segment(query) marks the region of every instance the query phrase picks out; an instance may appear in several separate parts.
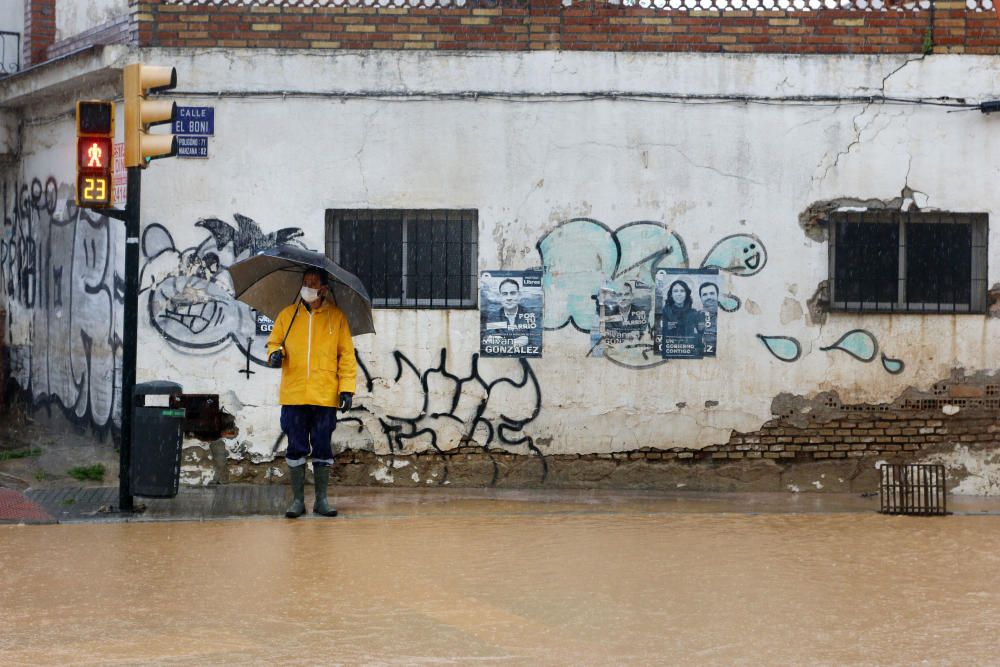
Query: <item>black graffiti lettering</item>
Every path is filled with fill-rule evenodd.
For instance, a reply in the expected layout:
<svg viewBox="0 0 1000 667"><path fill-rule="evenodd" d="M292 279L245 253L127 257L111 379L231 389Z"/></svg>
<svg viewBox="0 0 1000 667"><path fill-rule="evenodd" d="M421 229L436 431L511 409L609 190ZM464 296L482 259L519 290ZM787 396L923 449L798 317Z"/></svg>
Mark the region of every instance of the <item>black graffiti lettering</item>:
<svg viewBox="0 0 1000 667"><path fill-rule="evenodd" d="M32 179L30 183L2 183L3 234L0 238L0 289L5 293L8 313L10 379L15 389L34 410L59 411L74 424L91 429L100 437L118 434L120 415L121 336L123 291L119 286L124 261L122 233L107 218L89 210L76 208L69 199L60 203L58 182L51 176L44 180ZM13 326L18 324L26 337L15 337Z"/></svg>

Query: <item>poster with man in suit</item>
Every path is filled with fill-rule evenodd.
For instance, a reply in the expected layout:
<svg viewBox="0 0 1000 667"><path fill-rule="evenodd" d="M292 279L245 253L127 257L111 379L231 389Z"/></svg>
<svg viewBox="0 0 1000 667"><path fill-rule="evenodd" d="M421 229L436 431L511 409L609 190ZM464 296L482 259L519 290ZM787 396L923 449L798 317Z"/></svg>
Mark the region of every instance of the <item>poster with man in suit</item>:
<svg viewBox="0 0 1000 667"><path fill-rule="evenodd" d="M603 283L594 298L597 314L595 325L591 330L591 348L588 356L597 357L608 356L618 361L639 363L648 357L653 348L651 308L653 304L653 292L650 286L638 280L614 281L608 280Z"/></svg>
<svg viewBox="0 0 1000 667"><path fill-rule="evenodd" d="M542 274L541 270L495 270L481 272L480 279L481 344L480 352L483 357L542 357L542 326L543 304Z"/></svg>

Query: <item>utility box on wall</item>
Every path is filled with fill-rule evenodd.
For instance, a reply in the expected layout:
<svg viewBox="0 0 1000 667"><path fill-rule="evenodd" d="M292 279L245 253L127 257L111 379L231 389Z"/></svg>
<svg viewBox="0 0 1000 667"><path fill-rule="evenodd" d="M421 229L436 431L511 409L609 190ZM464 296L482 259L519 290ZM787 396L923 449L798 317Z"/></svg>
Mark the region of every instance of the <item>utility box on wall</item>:
<svg viewBox="0 0 1000 667"><path fill-rule="evenodd" d="M170 397L182 393L182 385L166 381L154 381L135 385L134 391L133 446L130 470L132 493L137 496L164 498L176 497L179 488L181 452L185 415L185 409L170 406ZM164 397L160 399L149 398L156 396Z"/></svg>

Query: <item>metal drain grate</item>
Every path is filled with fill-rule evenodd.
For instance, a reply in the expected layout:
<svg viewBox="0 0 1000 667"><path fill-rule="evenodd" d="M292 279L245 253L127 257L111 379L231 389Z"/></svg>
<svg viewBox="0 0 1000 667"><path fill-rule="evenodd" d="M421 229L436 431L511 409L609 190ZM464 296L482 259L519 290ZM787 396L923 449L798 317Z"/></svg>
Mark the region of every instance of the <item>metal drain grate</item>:
<svg viewBox="0 0 1000 667"><path fill-rule="evenodd" d="M884 514L894 514L931 516L948 514L946 502L945 469L941 464L882 464L880 468L881 474L880 494L881 504L880 512Z"/></svg>

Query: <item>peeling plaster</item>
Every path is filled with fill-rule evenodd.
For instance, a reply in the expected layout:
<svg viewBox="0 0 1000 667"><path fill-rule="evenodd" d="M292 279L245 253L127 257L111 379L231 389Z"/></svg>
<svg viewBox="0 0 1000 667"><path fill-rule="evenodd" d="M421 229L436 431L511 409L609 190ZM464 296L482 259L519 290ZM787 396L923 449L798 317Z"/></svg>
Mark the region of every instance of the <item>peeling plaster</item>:
<svg viewBox="0 0 1000 667"><path fill-rule="evenodd" d="M961 481L949 491L954 494L993 496L1000 495L1000 450L995 449L985 450L974 450L965 445L957 445L952 452L935 453L927 458L926 462L943 464L951 477L962 477Z"/></svg>
<svg viewBox="0 0 1000 667"><path fill-rule="evenodd" d="M808 322L811 324L822 326L826 323L829 312L828 308L829 304L829 280L823 280L818 285L814 293L807 301L808 315Z"/></svg>
<svg viewBox="0 0 1000 667"><path fill-rule="evenodd" d="M795 299L787 296L783 301L780 313L780 320L783 325L787 325L803 318L803 311L800 303Z"/></svg>

